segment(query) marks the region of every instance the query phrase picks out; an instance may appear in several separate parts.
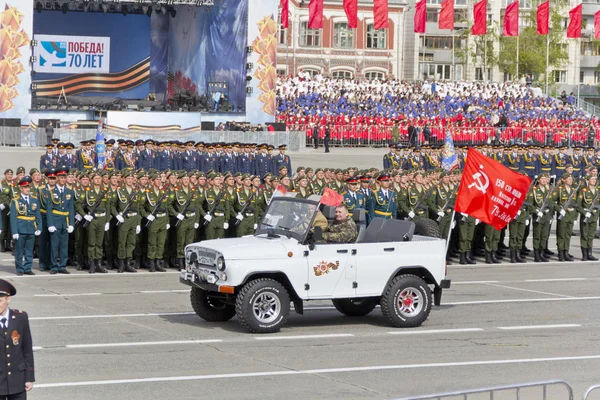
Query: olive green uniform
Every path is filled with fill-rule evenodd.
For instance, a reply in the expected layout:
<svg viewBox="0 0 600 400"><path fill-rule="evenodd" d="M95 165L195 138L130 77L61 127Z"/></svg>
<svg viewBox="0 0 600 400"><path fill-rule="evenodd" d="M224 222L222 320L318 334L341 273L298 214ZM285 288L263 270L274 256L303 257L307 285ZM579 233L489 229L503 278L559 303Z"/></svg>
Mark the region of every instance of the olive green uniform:
<svg viewBox="0 0 600 400"><path fill-rule="evenodd" d="M243 219L238 224L236 230L237 238L246 235L250 235L254 233L254 227L258 221L258 211L257 202L258 200L257 196L259 193L253 189L247 190L243 187L237 190L235 197L234 208L235 213L241 213L248 202L250 202L246 208L242 215Z"/></svg>
<svg viewBox="0 0 600 400"><path fill-rule="evenodd" d="M147 257L150 262L158 260L162 261L165 247L167 232L167 226L170 220L168 213L168 207L175 197L172 191L162 189L158 191L153 187L146 191L145 212L146 218L152 214L155 220L148 221L149 225L148 229L148 238ZM156 206L160 200L160 205Z"/></svg>
<svg viewBox="0 0 600 400"><path fill-rule="evenodd" d="M402 201L398 201L398 209L407 214L411 212L415 214L412 220L417 220L428 217L428 202L426 197L429 193L428 189L424 186L419 187L416 185L409 185L406 191L406 196L402 198Z"/></svg>
<svg viewBox="0 0 600 400"><path fill-rule="evenodd" d="M208 215L211 209L214 207L214 212L209 215L213 218L206 227L205 231L207 240L220 238L224 238L224 223L229 221L231 212L230 211L230 194L226 192L220 197L222 189L218 192L215 188L211 188L205 191L205 213ZM215 207L215 202L218 202Z"/></svg>
<svg viewBox="0 0 600 400"><path fill-rule="evenodd" d="M533 215L533 249L539 251L543 254L550 235L550 228L555 208L555 202L549 186L536 185L533 189L532 193ZM547 200L545 206L544 205L545 198ZM537 214L542 213L541 217Z"/></svg>
<svg viewBox="0 0 600 400"><path fill-rule="evenodd" d="M194 241L195 233L195 225L199 224L200 216L204 216L204 210L202 209L203 197L200 192L197 191L195 187L191 186L187 188L181 187L177 187L171 191L172 199L167 205L167 209L170 216L175 217L181 214L184 218L176 228L176 256L181 266L184 256L184 250L186 246ZM177 226L177 217L174 222Z"/></svg>
<svg viewBox="0 0 600 400"><path fill-rule="evenodd" d="M532 203L533 199L533 192L529 191L526 196L526 198L516 216L509 224L509 248L511 252L511 262L523 262L520 256L520 252L523 246L523 243L525 231L530 222L530 214L533 207Z"/></svg>
<svg viewBox="0 0 600 400"><path fill-rule="evenodd" d="M135 187L129 190L126 186L117 190L116 197L114 204L113 211L113 216L121 215L125 221L119 225L118 233L119 237L118 256L120 264L124 260L129 260L133 257L133 253L136 243L136 228L141 224L141 218L140 209L144 207L145 201L144 193L140 193ZM131 206L124 215L123 212L131 201ZM122 271L122 264L118 267Z"/></svg>
<svg viewBox="0 0 600 400"><path fill-rule="evenodd" d="M74 198L75 219L79 221L74 228L74 262L78 270L82 270L84 266L88 264L88 252L85 250L88 249L87 230L82 227L83 217L86 213L84 209L86 191L89 187L79 186L73 188Z"/></svg>
<svg viewBox="0 0 600 400"><path fill-rule="evenodd" d="M430 199L429 206L432 214L436 215L436 218L439 224L440 232L443 238L447 239L451 222L452 222L452 212L455 201L455 193L451 185L446 186L441 184L438 185L429 198ZM443 216L437 214L441 212Z"/></svg>
<svg viewBox="0 0 600 400"><path fill-rule="evenodd" d="M556 201L558 214L557 228L556 232L557 236L557 248L559 251L568 252L573 229L574 222L578 215L577 206L577 200L576 193L573 194L574 188L563 185L557 188L554 195ZM571 204L565 208L567 202L572 193L573 195ZM565 215L560 219L560 212L564 207Z"/></svg>
<svg viewBox="0 0 600 400"><path fill-rule="evenodd" d="M585 187L580 190L577 199L577 204L580 215L580 226L581 234L580 243L582 250L584 261L588 259L593 247L593 242L595 235L595 231L599 216L599 212L596 207L592 208L593 206L597 206L597 202L598 188L594 187ZM587 218L587 222L585 222L587 212L591 215ZM595 199L596 204L593 203Z"/></svg>
<svg viewBox="0 0 600 400"><path fill-rule="evenodd" d="M105 225L110 220L113 200L109 191L102 187L98 188L91 186L85 189L85 192L82 197L82 201L85 214L83 216L90 216L93 218L87 227L88 244L87 251L88 258L91 263L102 260L103 256L103 247L105 232ZM81 224L85 225L85 218ZM97 203L97 208L93 210L96 205Z"/></svg>

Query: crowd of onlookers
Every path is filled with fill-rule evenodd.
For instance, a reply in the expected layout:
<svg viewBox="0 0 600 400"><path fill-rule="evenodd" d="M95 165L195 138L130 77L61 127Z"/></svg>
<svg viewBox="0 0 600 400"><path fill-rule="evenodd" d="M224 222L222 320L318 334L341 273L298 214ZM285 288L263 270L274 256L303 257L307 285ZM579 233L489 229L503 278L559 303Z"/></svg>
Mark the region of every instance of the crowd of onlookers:
<svg viewBox="0 0 600 400"><path fill-rule="evenodd" d="M328 134L333 142L356 142L385 143L393 140L419 143L443 141L448 130L456 142L488 142L493 141L506 143L521 142L554 143L575 142L581 144L588 144L596 139L595 127L600 127L600 121L589 117L575 106L576 100L573 95L562 93L560 99L546 97L526 84L511 82L469 82L465 81L445 82L428 81L412 82L396 80L336 79L302 73L297 76L279 77L277 87L277 122L285 122L290 130L306 131L308 137L313 137L316 129L320 138Z"/></svg>

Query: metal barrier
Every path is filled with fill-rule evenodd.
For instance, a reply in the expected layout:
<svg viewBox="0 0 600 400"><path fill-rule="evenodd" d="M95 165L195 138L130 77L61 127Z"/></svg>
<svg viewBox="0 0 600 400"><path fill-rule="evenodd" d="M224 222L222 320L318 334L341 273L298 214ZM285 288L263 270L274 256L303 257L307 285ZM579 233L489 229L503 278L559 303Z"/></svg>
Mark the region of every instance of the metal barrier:
<svg viewBox="0 0 600 400"><path fill-rule="evenodd" d="M582 400L588 400L589 396L592 392L597 391L600 389L600 385L594 385L587 389L583 396Z"/></svg>
<svg viewBox="0 0 600 400"><path fill-rule="evenodd" d="M192 140L196 142L201 141L208 143L223 142L229 143L233 142L252 143L266 143L276 147L285 143L290 151L302 151L305 147L304 133L291 131L281 132L271 132L267 131L261 132L221 131L196 131L192 132L180 131L152 131L105 129L104 134L106 138L135 140L152 138L159 141L174 140L184 141ZM16 127L0 127L0 146L44 146L46 142L45 128L36 129ZM54 130L54 136L64 142L71 142L78 146L80 141L87 139L96 139L96 129L71 129L61 128Z"/></svg>
<svg viewBox="0 0 600 400"><path fill-rule="evenodd" d="M456 397L461 397L465 400L467 400L469 395L484 394L489 394L489 399L493 400L495 395L499 392L514 391L515 399L521 400L522 390L530 388L541 389L541 397L535 397L535 399L546 400L548 397L548 386L560 386L566 389L566 397L559 397L563 400L572 400L574 399L572 387L567 382L560 380L552 380L550 381L545 381L511 385L491 387L464 391L460 391L421 396L407 397L395 400L414 400L437 399ZM527 396L527 400L533 399L533 397Z"/></svg>

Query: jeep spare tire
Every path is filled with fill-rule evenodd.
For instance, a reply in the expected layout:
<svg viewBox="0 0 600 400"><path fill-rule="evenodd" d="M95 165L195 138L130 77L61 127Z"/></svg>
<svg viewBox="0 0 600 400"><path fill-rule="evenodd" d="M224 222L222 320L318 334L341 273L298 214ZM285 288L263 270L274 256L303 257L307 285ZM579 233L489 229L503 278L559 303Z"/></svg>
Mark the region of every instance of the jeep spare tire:
<svg viewBox="0 0 600 400"><path fill-rule="evenodd" d="M417 235L438 238L442 238L440 231L439 226L437 222L431 219L423 218L424 219L414 220L415 225L415 229L414 234Z"/></svg>
<svg viewBox="0 0 600 400"><path fill-rule="evenodd" d="M190 297L191 303L194 310L199 317L210 322L224 322L230 320L235 314L235 309L234 305L225 303L217 297L210 296L208 292L200 288L192 287Z"/></svg>
<svg viewBox="0 0 600 400"><path fill-rule="evenodd" d="M253 333L271 333L278 332L287 320L290 310L290 298L288 292L282 284L272 279L265 278L261 278L247 282L240 291L236 300L236 314L241 324L249 331Z"/></svg>
<svg viewBox="0 0 600 400"><path fill-rule="evenodd" d="M377 299L371 298L352 298L348 299L336 299L332 300L333 304L338 311L343 314L347 316L354 317L360 317L368 315L376 307L377 303Z"/></svg>
<svg viewBox="0 0 600 400"><path fill-rule="evenodd" d="M383 294L380 301L382 313L392 326L399 327L418 327L426 320L430 312L432 303L432 296L431 289L423 279L414 275L407 274L395 277L388 285Z"/></svg>

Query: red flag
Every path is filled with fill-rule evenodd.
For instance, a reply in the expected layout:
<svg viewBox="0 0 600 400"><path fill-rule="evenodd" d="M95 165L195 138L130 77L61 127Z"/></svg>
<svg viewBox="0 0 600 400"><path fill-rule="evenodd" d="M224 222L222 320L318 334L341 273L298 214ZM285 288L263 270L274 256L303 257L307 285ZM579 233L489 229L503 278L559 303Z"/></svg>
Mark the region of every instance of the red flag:
<svg viewBox="0 0 600 400"><path fill-rule="evenodd" d="M600 39L600 11L597 11L594 15L594 35L595 39Z"/></svg>
<svg viewBox="0 0 600 400"><path fill-rule="evenodd" d="M374 14L374 29L379 29L388 28L388 0L374 0L374 6L373 10Z"/></svg>
<svg viewBox="0 0 600 400"><path fill-rule="evenodd" d="M486 223L491 225L498 230L504 228L517 214L526 198L531 182L530 178L513 171L492 159L471 148L468 152L465 166L457 195L455 208L456 212L465 213Z"/></svg>
<svg viewBox="0 0 600 400"><path fill-rule="evenodd" d="M507 6L506 8L504 20L503 35L506 36L519 36L519 0L517 0Z"/></svg>
<svg viewBox="0 0 600 400"><path fill-rule="evenodd" d="M578 5L569 11L569 23L567 29L567 38L581 38L582 22L582 4Z"/></svg>
<svg viewBox="0 0 600 400"><path fill-rule="evenodd" d="M281 18L282 28L287 29L289 25L289 0L282 0L280 1L281 11Z"/></svg>
<svg viewBox="0 0 600 400"><path fill-rule="evenodd" d="M324 0L310 0L309 9L309 14L308 29L323 29L323 10Z"/></svg>
<svg viewBox="0 0 600 400"><path fill-rule="evenodd" d="M471 30L471 35L485 35L487 32L487 0L482 0L474 5L473 11L474 23Z"/></svg>
<svg viewBox="0 0 600 400"><path fill-rule="evenodd" d="M348 28L357 28L357 23L358 19L357 15L358 7L358 0L343 0L343 6L348 22Z"/></svg>
<svg viewBox="0 0 600 400"><path fill-rule="evenodd" d="M414 24L414 33L425 33L426 29L426 16L427 12L426 5L426 0L421 0L416 3L415 7Z"/></svg>
<svg viewBox="0 0 600 400"><path fill-rule="evenodd" d="M339 194L333 190L327 187L326 187L320 201L323 204L329 206L337 206L341 204L343 200L343 196Z"/></svg>
<svg viewBox="0 0 600 400"><path fill-rule="evenodd" d="M537 25L537 34L542 35L547 35L549 32L549 0L545 2L540 4L539 4L536 15Z"/></svg>
<svg viewBox="0 0 600 400"><path fill-rule="evenodd" d="M441 4L441 9L439 14L438 23L438 29L445 29L454 30L454 0L444 0Z"/></svg>

